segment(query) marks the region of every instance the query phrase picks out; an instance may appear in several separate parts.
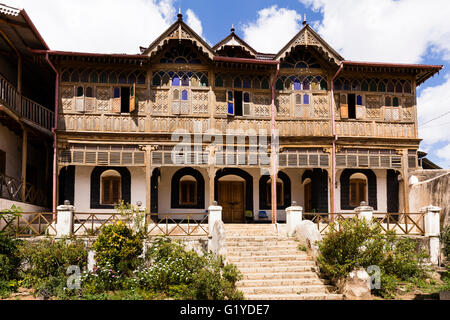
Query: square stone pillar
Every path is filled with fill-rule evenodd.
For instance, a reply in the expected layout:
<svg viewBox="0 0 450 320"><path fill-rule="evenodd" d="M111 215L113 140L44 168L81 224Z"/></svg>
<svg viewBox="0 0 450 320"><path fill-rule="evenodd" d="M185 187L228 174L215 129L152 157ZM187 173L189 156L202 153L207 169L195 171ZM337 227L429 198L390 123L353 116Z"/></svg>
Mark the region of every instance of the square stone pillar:
<svg viewBox="0 0 450 320"><path fill-rule="evenodd" d="M70 205L70 201L66 201L65 204L57 207L57 218L56 229L57 235L56 233L56 238L60 238L67 237L71 236L73 232L73 214L75 209L74 206Z"/></svg>
<svg viewBox="0 0 450 320"><path fill-rule="evenodd" d="M421 212L425 212L424 225L425 237L429 237L429 242L430 260L433 265L438 265L440 258L440 214L441 208L430 205L421 209Z"/></svg>
<svg viewBox="0 0 450 320"><path fill-rule="evenodd" d="M301 206L297 206L295 201L290 208L289 206L286 210L286 217L287 233L290 237L294 236L297 227L302 221L302 217L303 209Z"/></svg>
<svg viewBox="0 0 450 320"><path fill-rule="evenodd" d="M218 221L222 221L222 207L217 205L217 202L214 202L214 205L210 206L208 209L208 231L211 232L217 220Z"/></svg>
<svg viewBox="0 0 450 320"><path fill-rule="evenodd" d="M361 202L360 206L355 209L355 213L356 213L359 219L364 220L369 224L371 224L372 223L373 215L374 208L366 205L368 204L364 201L362 202Z"/></svg>

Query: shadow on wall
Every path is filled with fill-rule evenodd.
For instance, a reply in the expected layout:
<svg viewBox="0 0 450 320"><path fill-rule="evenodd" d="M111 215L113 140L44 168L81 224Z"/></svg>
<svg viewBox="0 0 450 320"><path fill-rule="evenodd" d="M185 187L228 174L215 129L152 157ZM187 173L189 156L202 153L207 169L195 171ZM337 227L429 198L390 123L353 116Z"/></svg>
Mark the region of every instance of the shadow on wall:
<svg viewBox="0 0 450 320"><path fill-rule="evenodd" d="M411 189L409 198L410 204L410 212L419 212L420 208L430 205L441 207L441 223L444 227L450 225L450 170L416 170L418 171L411 172L409 181Z"/></svg>

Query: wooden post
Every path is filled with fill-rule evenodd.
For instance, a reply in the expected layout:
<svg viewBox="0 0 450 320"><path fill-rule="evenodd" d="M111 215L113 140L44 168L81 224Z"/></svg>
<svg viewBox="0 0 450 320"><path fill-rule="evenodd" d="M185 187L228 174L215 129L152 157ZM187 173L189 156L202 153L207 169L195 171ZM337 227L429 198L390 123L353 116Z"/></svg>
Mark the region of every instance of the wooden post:
<svg viewBox="0 0 450 320"><path fill-rule="evenodd" d="M153 169L151 165L151 154L152 148L149 144L145 147L146 155L146 171L145 169L146 175L146 205L147 213L151 215L151 181L152 173Z"/></svg>
<svg viewBox="0 0 450 320"><path fill-rule="evenodd" d="M26 202L26 186L27 182L26 178L27 178L26 174L27 168L27 155L28 149L27 151L28 140L28 136L27 132L25 128L23 128L22 147L22 185L21 196L22 202Z"/></svg>
<svg viewBox="0 0 450 320"><path fill-rule="evenodd" d="M403 149L405 150L401 150L402 158L402 167L403 187L404 208L404 213L409 213L409 185L408 176L409 178L408 169L408 149Z"/></svg>
<svg viewBox="0 0 450 320"><path fill-rule="evenodd" d="M209 157L208 162L209 166L207 170L208 171L209 181L209 205L212 206L214 205L215 197L215 177L217 169L216 170L215 161L215 153L216 149L215 146L211 145L206 148L207 151L209 151Z"/></svg>

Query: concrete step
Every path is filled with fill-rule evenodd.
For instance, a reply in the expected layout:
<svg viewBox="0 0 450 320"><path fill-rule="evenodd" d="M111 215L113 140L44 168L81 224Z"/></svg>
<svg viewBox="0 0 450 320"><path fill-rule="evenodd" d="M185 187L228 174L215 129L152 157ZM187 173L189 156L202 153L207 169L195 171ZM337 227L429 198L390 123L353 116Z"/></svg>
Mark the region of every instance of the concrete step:
<svg viewBox="0 0 450 320"><path fill-rule="evenodd" d="M278 254L276 255L270 255L248 256L228 256L228 260L232 263L239 262L266 262L275 261L279 262L294 261L310 261L312 260L308 256L299 254L293 255L282 255Z"/></svg>
<svg viewBox="0 0 450 320"><path fill-rule="evenodd" d="M266 280L275 279L320 279L316 272L316 267L303 267L303 270L299 271L288 271L284 272L279 270L274 270L274 268L270 268L275 271L270 271L266 273L262 272L254 272L256 268L253 269L249 268L244 269L240 269L243 275L243 280L259 280L268 279Z"/></svg>
<svg viewBox="0 0 450 320"><path fill-rule="evenodd" d="M320 284L321 285L311 285L289 286L272 286L250 287L242 287L238 289L243 292L246 297L250 294L271 294L275 295L282 294L297 294L314 293L318 293L327 294L332 293L336 289L333 286Z"/></svg>
<svg viewBox="0 0 450 320"><path fill-rule="evenodd" d="M294 286L292 287L299 286L309 286L318 285L316 286L325 285L329 285L331 281L318 278L296 278L292 279L261 279L243 280L237 283L237 287L241 288L254 287L279 287Z"/></svg>
<svg viewBox="0 0 450 320"><path fill-rule="evenodd" d="M308 293L304 294L279 294L275 295L271 294L247 294L246 297L247 300L343 300L343 296L339 294L334 294L312 293Z"/></svg>
<svg viewBox="0 0 450 320"><path fill-rule="evenodd" d="M228 257L257 256L264 256L285 255L295 255L303 253L299 250L294 248L289 249L271 250L259 250L255 249L250 251L251 250L232 250L230 251L227 247L227 251Z"/></svg>
<svg viewBox="0 0 450 320"><path fill-rule="evenodd" d="M277 270L281 270L282 268L293 267L297 268L306 267L315 267L317 266L315 262L311 260L297 260L295 261L286 261L282 263L278 261L238 261L232 262L238 269L245 268L274 268ZM228 261L231 262L231 260Z"/></svg>
<svg viewBox="0 0 450 320"><path fill-rule="evenodd" d="M244 247L240 246L233 246L227 245L227 252L257 252L265 252L289 250L294 250L299 253L304 251L299 250L298 246L296 245L289 245L271 246L247 247L249 246Z"/></svg>

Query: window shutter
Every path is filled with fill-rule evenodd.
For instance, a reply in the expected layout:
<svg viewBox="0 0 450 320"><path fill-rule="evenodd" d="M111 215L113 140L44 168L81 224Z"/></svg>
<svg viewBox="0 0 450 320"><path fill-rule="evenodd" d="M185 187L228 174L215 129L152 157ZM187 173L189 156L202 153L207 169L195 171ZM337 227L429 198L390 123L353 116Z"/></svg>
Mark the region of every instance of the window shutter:
<svg viewBox="0 0 450 320"><path fill-rule="evenodd" d="M180 113L181 106L179 105L181 104L180 99L180 93L179 89L174 89L172 93L172 114L175 115L179 115Z"/></svg>
<svg viewBox="0 0 450 320"><path fill-rule="evenodd" d="M121 90L119 87L115 87L114 90L114 96L112 106L112 112L117 113L121 113Z"/></svg>
<svg viewBox="0 0 450 320"><path fill-rule="evenodd" d="M189 94L188 90L183 90L181 93L180 114L188 114L190 113L189 102Z"/></svg>
<svg viewBox="0 0 450 320"><path fill-rule="evenodd" d="M343 119L348 119L349 115L348 114L348 109L347 96L345 95L341 95L340 101L340 105L341 117Z"/></svg>
<svg viewBox="0 0 450 320"><path fill-rule="evenodd" d="M365 112L365 108L363 104L363 98L361 95L357 95L356 100L356 119L363 119L364 117Z"/></svg>
<svg viewBox="0 0 450 320"><path fill-rule="evenodd" d="M84 101L85 97L84 92L84 87L81 86L77 88L77 95L75 99L75 111L78 112L84 112L85 110Z"/></svg>
<svg viewBox="0 0 450 320"><path fill-rule="evenodd" d="M250 93L246 92L245 91L244 96L243 111L243 115L246 116L250 116L251 114L250 97Z"/></svg>
<svg viewBox="0 0 450 320"><path fill-rule="evenodd" d="M129 111L130 113L135 111L136 109L136 102L137 104L136 95L136 86L134 82L133 84L130 88L130 96Z"/></svg>
<svg viewBox="0 0 450 320"><path fill-rule="evenodd" d="M94 91L93 87L87 87L86 90L85 107L85 111L88 112L94 112L95 110L95 104Z"/></svg>
<svg viewBox="0 0 450 320"><path fill-rule="evenodd" d="M234 98L233 91L228 91L227 94L228 110L227 114L233 116L235 115L234 104Z"/></svg>

